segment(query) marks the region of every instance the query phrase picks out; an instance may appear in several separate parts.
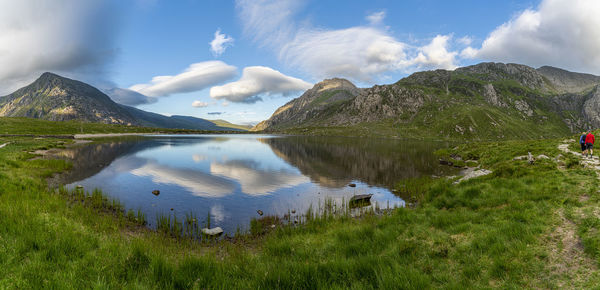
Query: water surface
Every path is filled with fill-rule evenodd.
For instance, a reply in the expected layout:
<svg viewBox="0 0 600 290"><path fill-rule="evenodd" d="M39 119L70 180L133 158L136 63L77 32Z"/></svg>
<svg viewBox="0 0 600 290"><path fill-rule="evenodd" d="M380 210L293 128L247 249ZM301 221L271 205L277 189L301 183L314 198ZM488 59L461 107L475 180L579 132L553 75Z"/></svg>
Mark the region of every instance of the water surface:
<svg viewBox="0 0 600 290"><path fill-rule="evenodd" d="M404 201L390 190L398 180L426 175L444 175L449 168L439 165L432 152L445 144L395 140L335 137L286 137L262 135L165 135L146 138L126 139L93 144L73 149L74 169L65 177L72 187L82 184L88 191L98 187L107 195L121 201L127 209L142 210L153 228L157 215L175 215L182 219L188 214L192 213L204 222L210 217L212 226L221 226L229 235L239 230L247 230L251 218L260 218L256 210L260 210L266 215L282 216L291 212L304 213L310 207L317 208L328 199L340 204L357 194L373 194L372 206L387 207L404 206ZM152 190L160 190L158 197L152 194ZM348 187L352 183L357 187Z"/></svg>

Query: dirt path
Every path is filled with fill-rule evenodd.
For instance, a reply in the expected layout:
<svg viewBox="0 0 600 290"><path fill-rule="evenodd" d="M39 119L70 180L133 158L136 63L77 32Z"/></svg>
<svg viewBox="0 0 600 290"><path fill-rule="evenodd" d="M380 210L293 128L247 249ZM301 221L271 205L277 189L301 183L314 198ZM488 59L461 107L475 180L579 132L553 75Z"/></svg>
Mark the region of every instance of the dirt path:
<svg viewBox="0 0 600 290"><path fill-rule="evenodd" d="M597 174L600 169L600 160L598 156L594 156L591 158L581 156L581 152L576 152L569 149L569 144L575 143L576 141L572 139L568 139L570 140L564 140L563 143L558 145L558 149L562 152L568 154L572 154L582 159L581 164L586 168L590 167L596 170ZM600 174L599 177L600 179Z"/></svg>
<svg viewBox="0 0 600 290"><path fill-rule="evenodd" d="M577 199L583 206L574 208L571 216L565 213L566 208L561 207L556 210L555 215L556 224L552 232L547 238L549 251L548 262L548 268L551 275L557 278L557 286L560 288L580 288L585 287L586 282L598 274L598 266L594 259L589 254L585 253L584 247L581 238L578 234L578 225L585 217L584 213L586 208L595 207L596 203L590 202L590 197L584 194ZM573 151L569 149L569 145L577 141L572 140L565 140L558 145L558 148L562 153L575 155L584 167L594 169L600 180L600 160L596 157L590 158L582 157L580 152Z"/></svg>

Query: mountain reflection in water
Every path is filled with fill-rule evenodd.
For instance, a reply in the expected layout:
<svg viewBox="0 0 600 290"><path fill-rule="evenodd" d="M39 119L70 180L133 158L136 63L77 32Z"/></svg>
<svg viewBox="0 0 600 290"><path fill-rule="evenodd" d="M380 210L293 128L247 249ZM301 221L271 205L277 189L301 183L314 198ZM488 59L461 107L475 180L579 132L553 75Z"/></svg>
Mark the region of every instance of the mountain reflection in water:
<svg viewBox="0 0 600 290"><path fill-rule="evenodd" d="M405 203L387 189L403 178L444 173L445 168L438 165L432 151L442 145L437 144L378 139L370 139L319 137L280 137L260 135L186 135L182 136L161 136L96 143L69 149L73 162L73 170L60 177L61 182L84 186L88 191L98 187L108 195L119 200L129 209L142 209L152 225L155 215L173 213L182 219L188 212L200 217L211 216L211 220L230 233L246 228L252 218L258 217L256 212L259 208L267 215L284 215L291 209L303 214L311 205L315 207L327 198L340 203L356 194L372 193L374 203L385 206L401 206ZM150 193L157 188L161 193L158 197ZM350 182L358 184L355 188L346 187Z"/></svg>

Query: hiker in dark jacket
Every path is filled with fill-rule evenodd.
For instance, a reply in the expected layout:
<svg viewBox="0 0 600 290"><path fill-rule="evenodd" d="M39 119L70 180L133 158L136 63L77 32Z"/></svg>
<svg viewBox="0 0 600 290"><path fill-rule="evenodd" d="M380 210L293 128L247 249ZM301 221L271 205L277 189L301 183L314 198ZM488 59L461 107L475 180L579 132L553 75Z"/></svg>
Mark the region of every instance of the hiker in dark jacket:
<svg viewBox="0 0 600 290"><path fill-rule="evenodd" d="M579 144L580 142L582 152L582 156L585 156L587 150L586 145L586 132L583 132L581 136L580 137Z"/></svg>
<svg viewBox="0 0 600 290"><path fill-rule="evenodd" d="M586 147L588 156L591 157L593 156L593 145L595 141L595 136L589 130L586 136Z"/></svg>

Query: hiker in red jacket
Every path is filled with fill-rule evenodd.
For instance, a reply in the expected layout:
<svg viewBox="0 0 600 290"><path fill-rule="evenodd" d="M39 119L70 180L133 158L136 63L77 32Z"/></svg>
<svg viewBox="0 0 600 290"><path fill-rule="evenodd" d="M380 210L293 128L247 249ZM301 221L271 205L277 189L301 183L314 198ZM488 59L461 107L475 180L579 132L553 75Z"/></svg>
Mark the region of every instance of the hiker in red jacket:
<svg viewBox="0 0 600 290"><path fill-rule="evenodd" d="M595 136L590 132L592 131L588 131L585 141L588 155L590 157L594 156L593 155L593 145L595 141Z"/></svg>

